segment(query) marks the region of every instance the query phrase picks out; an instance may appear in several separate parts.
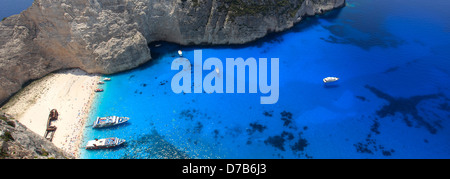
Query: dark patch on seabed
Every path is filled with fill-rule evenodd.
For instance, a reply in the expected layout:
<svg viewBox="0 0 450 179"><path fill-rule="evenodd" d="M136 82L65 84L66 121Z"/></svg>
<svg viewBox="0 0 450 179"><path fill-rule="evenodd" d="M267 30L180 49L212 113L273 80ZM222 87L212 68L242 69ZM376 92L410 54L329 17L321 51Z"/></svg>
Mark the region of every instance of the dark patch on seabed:
<svg viewBox="0 0 450 179"><path fill-rule="evenodd" d="M270 136L264 141L265 144L269 144L276 148L280 149L281 151L285 151L285 146L284 148L285 142L286 141L290 141L294 139L294 135L293 134L289 132L284 131L280 134L282 135Z"/></svg>
<svg viewBox="0 0 450 179"><path fill-rule="evenodd" d="M189 122L196 122L192 128L187 128L186 130L186 134L190 133L193 134L201 134L204 126L202 122L199 121L204 121L207 119L212 119L205 113L201 113L199 110L195 109L184 109L186 110L182 110L179 115L179 119L183 119ZM198 119L198 121L195 121L195 119Z"/></svg>
<svg viewBox="0 0 450 179"><path fill-rule="evenodd" d="M361 100L362 101L368 101L366 97L362 96L355 96L356 98Z"/></svg>
<svg viewBox="0 0 450 179"><path fill-rule="evenodd" d="M418 104L427 100L442 98L446 98L443 94L439 93L438 94L422 95L414 96L407 98L399 97L397 98L389 95L371 86L367 85L364 87L368 89L378 97L388 101L388 104L384 105L380 110L376 111L376 113L380 118L384 118L388 116L393 116L397 113L402 114L404 122L410 127L413 127L414 121L417 127L424 127L432 134L436 134L438 130L443 127L439 124L444 119L438 116L425 118L419 115Z"/></svg>
<svg viewBox="0 0 450 179"><path fill-rule="evenodd" d="M403 44L403 41L401 41L390 39L379 39L378 37L372 36L369 38L364 40L352 38L353 37L343 37L345 36L338 37L330 35L328 38L321 37L320 39L326 42L336 44L343 44L354 45L359 47L365 50L369 50L373 47L378 46L384 48L396 48L402 44ZM324 27L331 32L333 32L332 28L330 27Z"/></svg>
<svg viewBox="0 0 450 179"><path fill-rule="evenodd" d="M156 130L152 130L151 133L143 135L136 140L131 141L127 142L126 150L125 155L120 158L124 159L190 159L189 155L184 152L179 150L173 145L165 140L163 136L159 135Z"/></svg>
<svg viewBox="0 0 450 179"><path fill-rule="evenodd" d="M282 117L281 116L281 120L285 123L283 123L283 126L291 128L293 128L292 121L292 113L290 112L284 111L280 113Z"/></svg>
<svg viewBox="0 0 450 179"><path fill-rule="evenodd" d="M396 67L392 67L383 72L383 73L387 74L385 73L389 73L397 71L400 67L398 66L394 66Z"/></svg>
<svg viewBox="0 0 450 179"><path fill-rule="evenodd" d="M195 133L199 133L197 134L201 133L201 132L203 128L203 124L201 122L197 122L194 127L193 130L194 135Z"/></svg>
<svg viewBox="0 0 450 179"><path fill-rule="evenodd" d="M305 147L307 147L309 145L308 141L304 138L301 137L301 133L300 132L299 137L298 141L295 144L291 146L291 150L294 152L300 152L304 151ZM311 158L307 156L307 154L304 154L309 158Z"/></svg>
<svg viewBox="0 0 450 179"><path fill-rule="evenodd" d="M386 147L377 143L377 140L372 137L375 135L379 135L380 133L379 129L380 125L380 124L378 120L380 119L376 118L372 120L374 122L371 126L370 132L367 135L364 141L353 144L357 152L361 153L370 154L374 154L379 151L381 151L381 154L385 156L390 156L396 151L393 149L386 149Z"/></svg>
<svg viewBox="0 0 450 179"><path fill-rule="evenodd" d="M263 112L264 116L268 117L272 117L273 116L273 112L275 111L271 110L272 111L264 111L264 114Z"/></svg>
<svg viewBox="0 0 450 179"><path fill-rule="evenodd" d="M204 119L210 119L212 118L205 113L201 113L199 110L195 109L184 109L186 110L182 110L179 115L179 119L183 119L187 121L194 121L194 119L198 118L203 120Z"/></svg>
<svg viewBox="0 0 450 179"><path fill-rule="evenodd" d="M267 126L265 126L256 122L255 123L251 123L249 124L251 128L252 129L247 129L248 134L251 135L257 131L261 133L266 129L267 129Z"/></svg>
<svg viewBox="0 0 450 179"><path fill-rule="evenodd" d="M198 115L198 110L194 109L190 110L191 109L187 109L182 111L181 111L179 115L180 115L179 118L182 119L193 121L194 117Z"/></svg>
<svg viewBox="0 0 450 179"><path fill-rule="evenodd" d="M396 48L405 43L404 41L395 36L385 29L380 27L383 27L383 20L369 21L361 21L361 19L351 19L352 17L347 17L353 21L351 22L345 22L333 23L333 25L322 25L323 28L327 30L332 34L327 37L323 37L320 39L328 43L341 44L347 44L357 46L365 50L369 50L374 47L389 48ZM352 24L361 24L356 26Z"/></svg>
<svg viewBox="0 0 450 179"><path fill-rule="evenodd" d="M271 146L278 150L282 152L291 151L300 158L302 157L307 158L313 158L305 152L305 148L309 145L307 139L302 136L303 132L309 128L306 126L302 127L303 131L298 131L297 127L294 123L293 113L284 110L284 111L280 112L280 118L283 124L283 130L280 135L276 135L267 137L264 141L265 145ZM248 124L251 128L246 130L249 136L247 141L247 145L251 145L253 143L251 140L252 136L257 132L262 134L268 127L257 122ZM273 110L269 111L264 111L263 115L266 117L273 117ZM272 155L280 158L284 158L281 152L277 154Z"/></svg>
<svg viewBox="0 0 450 179"><path fill-rule="evenodd" d="M302 136L303 132L299 132L298 137L297 135L297 140L294 140L295 138L294 134L290 132L284 131L279 135L271 136L270 136L263 142L267 145L270 145L282 151L286 151L285 145L287 145L284 143L290 143L289 147L290 147L291 151L295 154L300 158L303 156L306 158L311 159L312 157L305 152L305 149L309 144L305 137L304 139ZM284 158L281 154L277 154L280 158ZM291 143L294 142L294 144Z"/></svg>

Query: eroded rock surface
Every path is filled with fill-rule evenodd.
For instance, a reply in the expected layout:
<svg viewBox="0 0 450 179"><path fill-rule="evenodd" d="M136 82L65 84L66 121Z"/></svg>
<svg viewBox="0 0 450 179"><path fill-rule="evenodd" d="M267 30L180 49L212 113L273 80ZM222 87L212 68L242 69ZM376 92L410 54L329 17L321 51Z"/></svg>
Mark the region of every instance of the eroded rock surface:
<svg viewBox="0 0 450 179"><path fill-rule="evenodd" d="M304 15L312 15L345 5L345 0L282 0L278 1L266 0L261 1L243 0L76 0L35 0L32 6L20 14L6 18L0 24L0 103L19 90L27 81L40 78L53 71L69 68L80 68L90 73L100 73L109 74L131 69L151 60L150 50L147 44L157 41L167 41L184 45L205 44L240 44L250 42L262 37L268 33L286 30L301 20Z"/></svg>

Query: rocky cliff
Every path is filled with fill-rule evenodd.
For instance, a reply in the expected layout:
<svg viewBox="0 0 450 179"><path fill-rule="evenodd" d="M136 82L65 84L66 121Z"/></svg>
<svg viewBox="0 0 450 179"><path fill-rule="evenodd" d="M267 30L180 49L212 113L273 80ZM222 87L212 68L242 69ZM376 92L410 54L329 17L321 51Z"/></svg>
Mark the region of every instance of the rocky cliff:
<svg viewBox="0 0 450 179"><path fill-rule="evenodd" d="M5 114L0 111L0 159L61 159L72 158L54 145L54 144L46 140L41 136L29 130L24 126L15 120L11 120L11 117Z"/></svg>
<svg viewBox="0 0 450 179"><path fill-rule="evenodd" d="M20 14L6 18L0 24L0 104L6 100L10 95L18 91L27 81L40 78L52 71L68 68L80 68L90 73L103 73L108 74L130 69L151 60L148 44L155 41L167 41L185 45L204 44L240 44L252 41L262 37L271 32L281 31L289 28L301 20L304 15L312 15L345 5L345 0L262 0L258 1L250 0L76 0L35 0L32 6Z"/></svg>

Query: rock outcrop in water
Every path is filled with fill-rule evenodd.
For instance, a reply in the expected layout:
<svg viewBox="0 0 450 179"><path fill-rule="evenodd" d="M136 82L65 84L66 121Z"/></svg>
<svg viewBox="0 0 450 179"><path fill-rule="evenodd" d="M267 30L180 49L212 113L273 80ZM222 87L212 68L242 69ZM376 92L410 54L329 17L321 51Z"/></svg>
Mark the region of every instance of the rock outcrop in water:
<svg viewBox="0 0 450 179"><path fill-rule="evenodd" d="M264 36L268 33L280 31L290 28L305 15L312 15L345 5L345 0L265 0L261 1L243 0L76 0L35 0L32 6L20 14L6 18L0 24L0 103L4 102L10 95L18 91L27 81L40 78L53 71L68 68L80 68L90 73L102 73L109 74L134 68L150 60L150 50L147 44L157 41L167 41L184 45L205 44L240 44L253 41Z"/></svg>

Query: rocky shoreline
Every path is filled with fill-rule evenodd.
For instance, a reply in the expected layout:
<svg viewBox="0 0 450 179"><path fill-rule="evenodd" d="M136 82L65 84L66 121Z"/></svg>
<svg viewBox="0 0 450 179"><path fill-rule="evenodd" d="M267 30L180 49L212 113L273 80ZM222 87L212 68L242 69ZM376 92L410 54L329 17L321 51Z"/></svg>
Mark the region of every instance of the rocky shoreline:
<svg viewBox="0 0 450 179"><path fill-rule="evenodd" d="M57 147L52 143L46 140L42 137L31 131L8 115L0 111L0 159L71 159L72 157Z"/></svg>
<svg viewBox="0 0 450 179"><path fill-rule="evenodd" d="M48 117L51 109L56 109L59 114L58 120L51 122L57 129L53 137L52 143L67 154L75 158L79 158L79 151L85 126L85 122L88 121L89 112L96 96L94 89L103 87L97 84L101 79L100 75L93 74L89 74L79 69L71 69L52 73L39 80L34 81L23 89L4 105L0 110L5 113L11 116L29 130L41 136L44 136L47 126Z"/></svg>
<svg viewBox="0 0 450 179"><path fill-rule="evenodd" d="M50 0L35 0L32 6L20 14L6 18L0 24L0 104L4 103L10 96L20 90L25 84L31 80L39 79L52 72L63 69L74 68L79 68L89 73L110 74L132 69L152 59L148 44L157 41L165 41L185 45L215 45L242 44L257 40L272 32L283 31L290 28L305 16L319 14L345 5L345 0L284 0L275 2L269 1L231 0L175 0L163 1L133 0L119 0L115 1L103 0L90 1L86 0L75 1L63 0L57 2Z"/></svg>
<svg viewBox="0 0 450 179"><path fill-rule="evenodd" d="M64 69L78 68L89 73L111 74L135 68L151 60L151 48L150 43L163 41L184 45L221 45L244 44L258 40L270 33L283 31L292 27L306 16L320 14L333 9L345 6L345 0L291 0L269 1L235 0L172 0L160 1L138 0L81 0L77 1L65 0L35 0L31 7L19 14L3 19L0 23L0 106L6 103L10 97L34 80L42 78L50 73ZM68 154L15 120L10 116L0 111L0 158L72 158L73 155Z"/></svg>

